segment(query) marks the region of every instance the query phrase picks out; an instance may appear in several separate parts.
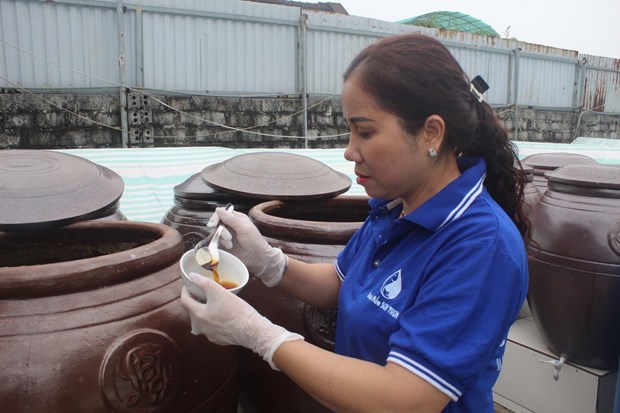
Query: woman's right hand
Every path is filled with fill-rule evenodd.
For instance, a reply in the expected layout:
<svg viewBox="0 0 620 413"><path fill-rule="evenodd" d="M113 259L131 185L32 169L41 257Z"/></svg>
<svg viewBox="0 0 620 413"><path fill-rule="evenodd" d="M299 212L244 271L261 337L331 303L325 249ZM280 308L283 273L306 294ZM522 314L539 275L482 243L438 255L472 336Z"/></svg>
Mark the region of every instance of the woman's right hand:
<svg viewBox="0 0 620 413"><path fill-rule="evenodd" d="M278 285L281 281L287 266L288 259L284 253L278 248L271 247L265 240L247 215L236 211L228 211L222 207L218 206L206 226L213 229L220 222L224 224L225 228L220 237L220 246L239 258L247 267L250 272L262 280L264 284L270 287Z"/></svg>

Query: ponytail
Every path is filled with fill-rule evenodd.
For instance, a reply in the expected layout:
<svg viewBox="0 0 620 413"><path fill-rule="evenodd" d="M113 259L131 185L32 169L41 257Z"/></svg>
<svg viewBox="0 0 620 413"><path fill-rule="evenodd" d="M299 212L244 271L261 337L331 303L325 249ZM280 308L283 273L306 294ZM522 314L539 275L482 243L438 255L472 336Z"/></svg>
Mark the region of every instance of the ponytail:
<svg viewBox="0 0 620 413"><path fill-rule="evenodd" d="M485 181L485 185L489 193L514 222L522 236L529 236L529 221L523 211L524 189L527 181L526 175L519 161L516 147L509 139L506 131L493 110L486 102L476 102L479 124L477 133L479 145L472 147L469 155L481 157L485 160L487 167L487 175Z"/></svg>

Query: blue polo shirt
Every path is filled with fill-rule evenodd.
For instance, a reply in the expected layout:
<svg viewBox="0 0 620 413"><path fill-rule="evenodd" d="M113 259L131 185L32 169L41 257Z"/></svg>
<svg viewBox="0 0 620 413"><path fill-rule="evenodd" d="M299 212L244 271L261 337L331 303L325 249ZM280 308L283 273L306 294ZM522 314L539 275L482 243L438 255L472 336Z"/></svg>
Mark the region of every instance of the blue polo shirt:
<svg viewBox="0 0 620 413"><path fill-rule="evenodd" d="M452 399L443 412L493 413L492 388L499 375L509 327L515 320L524 301L528 283L527 259L522 238L514 224L483 186L486 168L484 160L476 158L460 158L461 176L406 217L397 219L402 207L393 201L371 199L369 216L336 259L335 266L342 282L339 299L336 340L336 353L381 364L396 363L427 381Z"/></svg>

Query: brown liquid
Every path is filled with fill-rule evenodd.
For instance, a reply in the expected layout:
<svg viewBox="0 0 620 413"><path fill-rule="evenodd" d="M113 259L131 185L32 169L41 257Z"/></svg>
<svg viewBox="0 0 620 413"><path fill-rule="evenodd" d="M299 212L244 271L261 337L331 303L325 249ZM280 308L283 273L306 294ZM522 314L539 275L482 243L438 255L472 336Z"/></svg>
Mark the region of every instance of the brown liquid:
<svg viewBox="0 0 620 413"><path fill-rule="evenodd" d="M221 283L218 272L217 271L216 267L212 267L211 270L213 274L214 281L218 283L218 284L222 284Z"/></svg>
<svg viewBox="0 0 620 413"><path fill-rule="evenodd" d="M228 289L232 289L237 287L238 285L237 283L229 281L223 281L220 283L224 288Z"/></svg>
<svg viewBox="0 0 620 413"><path fill-rule="evenodd" d="M237 287L238 285L237 283L229 281L221 281L219 277L219 275L216 268L215 267L210 270L212 271L214 280L225 288L228 289L232 289Z"/></svg>

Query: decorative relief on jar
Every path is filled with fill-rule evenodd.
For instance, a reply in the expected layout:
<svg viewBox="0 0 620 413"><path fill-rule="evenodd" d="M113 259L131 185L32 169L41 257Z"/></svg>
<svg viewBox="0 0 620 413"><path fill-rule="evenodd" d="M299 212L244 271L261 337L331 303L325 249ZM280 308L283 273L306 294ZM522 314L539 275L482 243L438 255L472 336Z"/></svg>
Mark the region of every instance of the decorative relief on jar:
<svg viewBox="0 0 620 413"><path fill-rule="evenodd" d="M323 348L331 351L335 351L336 324L337 316L337 310L333 309L325 309L306 304L304 310L305 314L304 319L306 328L315 344Z"/></svg>
<svg viewBox="0 0 620 413"><path fill-rule="evenodd" d="M183 235L184 247L184 251L188 251L194 248L195 245L199 242L205 238L205 235L201 233L197 232L188 232L184 234Z"/></svg>
<svg viewBox="0 0 620 413"><path fill-rule="evenodd" d="M608 238L609 244L611 248L614 252L615 253L620 256L620 222L617 222L610 230L608 233Z"/></svg>
<svg viewBox="0 0 620 413"><path fill-rule="evenodd" d="M179 349L172 339L165 334L154 330L142 329L122 338L112 345L108 350L100 371L100 387L105 399L115 412L138 413L158 413L168 411L179 393L182 381L182 375Z"/></svg>

